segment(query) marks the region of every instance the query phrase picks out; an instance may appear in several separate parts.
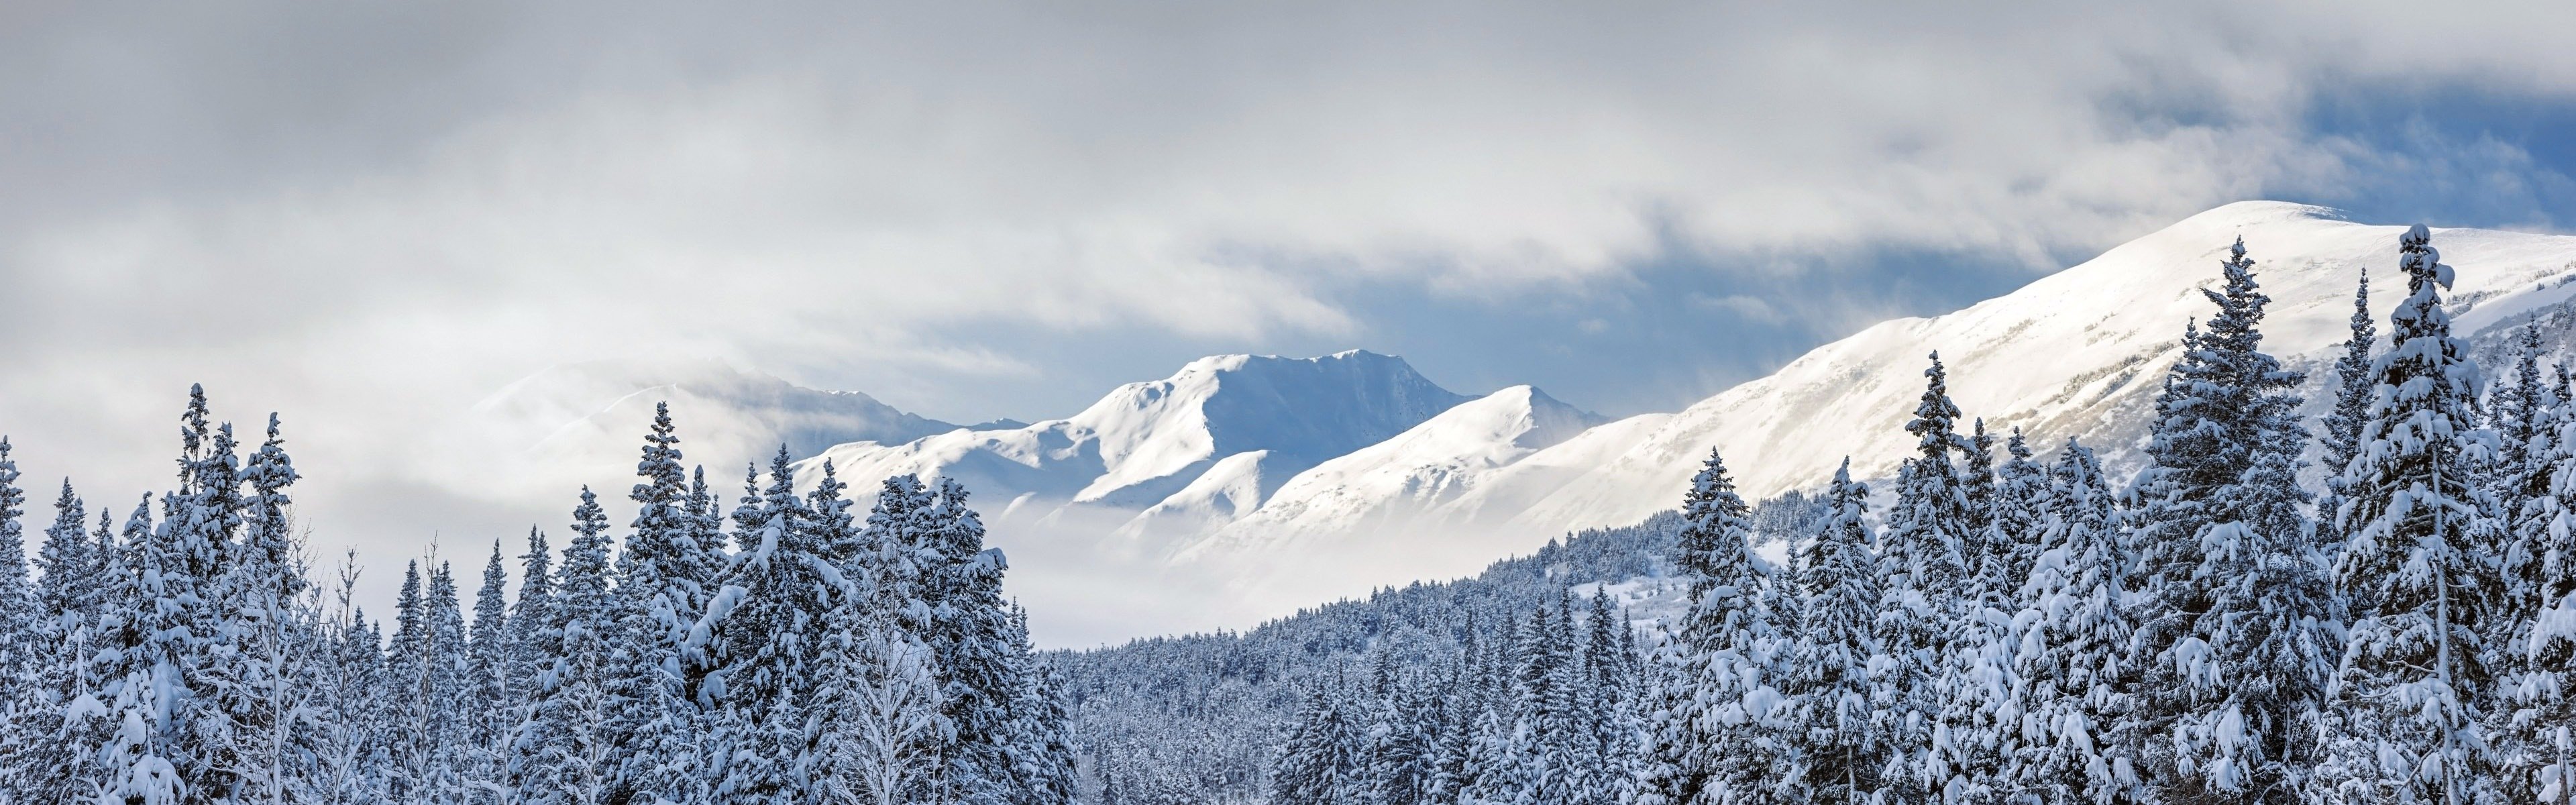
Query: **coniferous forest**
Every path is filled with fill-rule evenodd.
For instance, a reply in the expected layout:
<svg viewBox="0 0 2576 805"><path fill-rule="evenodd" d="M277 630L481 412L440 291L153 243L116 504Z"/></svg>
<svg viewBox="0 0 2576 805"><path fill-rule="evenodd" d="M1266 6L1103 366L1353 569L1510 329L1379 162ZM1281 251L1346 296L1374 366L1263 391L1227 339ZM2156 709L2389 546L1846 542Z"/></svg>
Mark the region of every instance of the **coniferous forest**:
<svg viewBox="0 0 2576 805"><path fill-rule="evenodd" d="M174 489L139 501L121 520L105 505L95 513L67 480L40 541L33 584L23 558L25 495L4 441L0 448L0 646L8 660L5 734L0 735L0 801L27 803L1043 803L1070 802L1075 761L1049 669L1031 655L1023 614L1001 596L1005 566L957 484L886 478L871 510L855 511L830 468L801 495L784 453L728 508L700 471L686 473L668 408L658 410L629 496L639 511L620 539L592 490L582 489L564 541L533 530L514 558L495 542L466 617L456 574L447 564L407 566L390 624L351 605L358 572L348 561L314 573L288 494L298 478L273 415L260 445L248 449L195 392L181 417L182 450ZM525 584L507 601L506 564L516 558Z"/></svg>
<svg viewBox="0 0 2576 805"><path fill-rule="evenodd" d="M8 662L0 785L10 802L901 803L1133 803L1715 805L1722 803L2567 803L2576 785L2576 381L2527 328L2510 365L2482 368L2451 330L2442 295L2452 276L2419 226L2396 244L2403 299L2384 323L2370 315L2364 278L2325 417L2302 416L2301 375L2262 350L2266 298L2244 243L2231 249L2156 398L2144 470L2113 478L2084 444L2033 445L1956 407L1936 352L1903 433L1918 449L1878 491L1846 468L1820 489L1748 503L1714 451L1672 513L1633 527L1579 534L1467 580L1389 589L1235 633L1158 638L1091 652L1032 652L1024 615L1002 595L1005 566L957 484L892 477L860 513L829 466L800 484L783 454L730 505L684 465L667 409L646 437L624 529L583 489L561 548L541 529L514 555L495 543L470 608L447 564L407 567L390 624L353 607L355 567L314 567L288 495L297 478L274 416L253 448L190 396L175 487L118 517L64 483L28 568L28 498L0 445L0 643ZM1687 597L1669 617L1638 619L1609 590L1667 579Z"/></svg>

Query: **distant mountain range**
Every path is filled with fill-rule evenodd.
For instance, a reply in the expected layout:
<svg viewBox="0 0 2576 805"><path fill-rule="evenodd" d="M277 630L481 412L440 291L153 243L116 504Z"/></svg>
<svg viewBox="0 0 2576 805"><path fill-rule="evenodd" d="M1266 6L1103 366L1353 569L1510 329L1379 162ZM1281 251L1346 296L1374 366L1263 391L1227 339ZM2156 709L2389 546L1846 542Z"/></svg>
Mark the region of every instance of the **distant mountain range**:
<svg viewBox="0 0 2576 805"><path fill-rule="evenodd" d="M1885 321L1680 411L1608 420L1521 385L1474 397L1439 388L1400 358L1357 350L1308 359L1239 355L1200 358L1163 380L1127 384L1063 420L957 426L898 411L860 393L815 391L722 365L653 369L622 365L560 367L505 388L477 410L520 427L532 453L629 450L657 398L685 411L689 437L723 455L786 441L808 479L826 459L861 495L892 473L955 476L975 491L997 533L1016 528L1061 548L1125 557L1131 573L1153 568L1220 581L1246 613L1278 614L1294 604L1418 579L1460 576L1576 529L1631 524L1676 505L1689 477L1712 446L1723 451L1748 497L1819 485L1847 455L1858 476L1886 476L1913 447L1903 431L1933 350L1949 365L1952 398L1999 436L2015 426L2043 453L2074 436L2099 449L2115 473L2138 467L2146 415L2187 321L2210 310L2197 290L2216 286L2220 258L2242 236L2272 301L2264 348L2309 373L2311 410L2321 406L2361 270L2373 270L2372 312L2383 318L2405 292L2394 267L2399 226L2351 223L2325 207L2244 201L2194 216L2005 295L1947 315ZM2576 277L2576 237L2454 229L2435 231L2434 243L2460 276L2451 298L2459 332L2490 345L2519 322L2540 321L2564 344Z"/></svg>

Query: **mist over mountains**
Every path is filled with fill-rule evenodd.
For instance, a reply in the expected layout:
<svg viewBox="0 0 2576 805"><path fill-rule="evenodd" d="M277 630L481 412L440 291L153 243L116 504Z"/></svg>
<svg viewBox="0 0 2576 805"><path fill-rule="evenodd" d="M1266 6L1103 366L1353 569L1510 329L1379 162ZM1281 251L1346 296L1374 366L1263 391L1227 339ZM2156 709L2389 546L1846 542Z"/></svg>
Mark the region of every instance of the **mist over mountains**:
<svg viewBox="0 0 2576 805"><path fill-rule="evenodd" d="M826 462L863 497L875 479L907 473L965 481L1004 547L1023 557L1019 593L1036 601L1042 638L1075 644L1177 630L1236 626L1383 585L1462 576L1575 530L1629 525L1672 506L1699 457L1721 448L1752 498L1818 487L1847 455L1857 477L1887 477L1907 452L1899 433L1927 354L1940 352L1961 407L1998 436L2017 428L2041 448L2081 437L2118 477L2136 468L2154 383L2180 355L2179 338L2229 245L2243 237L2272 304L2265 345L2291 367L2308 369L2307 396L2315 409L2361 273L2391 276L2388 244L2403 227L2352 222L2330 208L2258 200L2228 205L2186 219L2005 295L1948 315L1891 320L1816 349L1773 372L1676 412L1607 419L1523 385L1471 396L1438 386L1401 358L1358 349L1314 358L1238 355L1204 357L1159 380L1127 383L1064 419L960 426L891 408L861 393L817 391L718 363L656 368L614 363L559 367L513 384L476 407L477 414L509 425L533 462L620 451L655 400L670 399L714 478L785 445L809 485ZM2461 229L2437 231L2449 260L2463 267L2456 297L2460 331L2475 343L2492 343L2511 324L2560 316L2576 290L2576 237ZM2383 316L2397 296L2381 293L2371 304Z"/></svg>

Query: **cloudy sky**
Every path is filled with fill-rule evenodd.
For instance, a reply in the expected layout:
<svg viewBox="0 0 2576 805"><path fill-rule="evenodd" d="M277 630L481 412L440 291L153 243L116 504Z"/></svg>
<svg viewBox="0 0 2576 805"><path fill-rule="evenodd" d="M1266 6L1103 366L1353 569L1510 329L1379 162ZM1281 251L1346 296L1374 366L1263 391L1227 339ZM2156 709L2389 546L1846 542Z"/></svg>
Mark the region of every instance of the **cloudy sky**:
<svg viewBox="0 0 2576 805"><path fill-rule="evenodd" d="M246 423L284 411L321 545L356 545L380 571L436 534L478 564L482 543L539 515L480 488L452 418L507 382L561 361L715 357L951 421L1062 416L1119 382L1163 376L1191 357L1224 351L1312 355L1356 346L1403 355L1434 380L1467 393L1525 381L1604 414L1676 409L1879 318L1953 310L2209 206L2254 197L2332 204L2366 220L2565 231L2576 218L2576 60L2566 57L2571 4L2179 3L2148 9L1989 4L1419 2L938 4L372 3L97 4L0 3L0 418L41 498L67 473L97 502L162 483L186 384L207 382L220 413Z"/></svg>

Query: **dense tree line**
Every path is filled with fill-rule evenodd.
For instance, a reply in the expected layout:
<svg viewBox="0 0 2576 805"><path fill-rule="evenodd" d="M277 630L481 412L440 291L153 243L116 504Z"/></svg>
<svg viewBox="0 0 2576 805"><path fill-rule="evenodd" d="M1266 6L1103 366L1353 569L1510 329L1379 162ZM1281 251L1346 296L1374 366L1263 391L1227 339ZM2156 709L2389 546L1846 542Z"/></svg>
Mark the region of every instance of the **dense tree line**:
<svg viewBox="0 0 2576 805"><path fill-rule="evenodd" d="M2313 432L2298 414L2301 376L2261 350L2265 298L2241 240L2222 264L2211 315L2187 326L2153 413L2145 471L2119 485L2072 439L2043 460L2013 428L1999 446L1981 421L1964 428L1936 353L1908 431L1918 449L1896 472L1892 505L1873 516L1869 491L1845 470L1816 499L1785 565L1752 552L1756 518L1713 453L1684 497L1672 562L1693 579L1690 611L1666 625L1636 675L1598 677L1632 689L1608 692L1568 681L1594 665L1566 653L1570 606L1542 609L1509 646L1511 675L1488 687L1473 665L1378 674L1355 695L1318 686L1288 730L1273 779L1274 802L1425 803L2405 803L2567 802L2576 791L2576 525L2576 388L2565 365L2544 369L2536 328L2524 329L2511 371L2491 384L2450 327L2440 294L2453 280L2420 226L2399 241L2398 267L2406 283L2382 352L2362 282L2330 412ZM1408 745L1471 747L1428 787L1383 760L1390 734ZM2322 490L2299 481L2310 455L2326 463ZM1640 752L1595 751L1627 741Z"/></svg>
<svg viewBox="0 0 2576 805"><path fill-rule="evenodd" d="M26 500L6 440L0 440L0 659L0 801L27 803L843 803L1057 804L1073 800L1075 762L1057 677L1030 650L1024 616L999 593L1005 566L956 483L887 478L870 510L858 512L828 463L802 493L783 450L764 477L754 467L729 512L700 472L686 472L667 407L657 411L630 495L638 513L620 536L594 493L584 488L560 553L533 529L521 554L518 598L508 601L505 549L495 542L467 619L456 575L445 561L407 566L391 628L352 605L359 574L351 562L316 584L288 492L298 478L273 415L263 441L245 455L230 425L214 424L202 391L193 391L181 420L182 451L174 490L142 500L121 522L63 484L30 574L24 554Z"/></svg>

